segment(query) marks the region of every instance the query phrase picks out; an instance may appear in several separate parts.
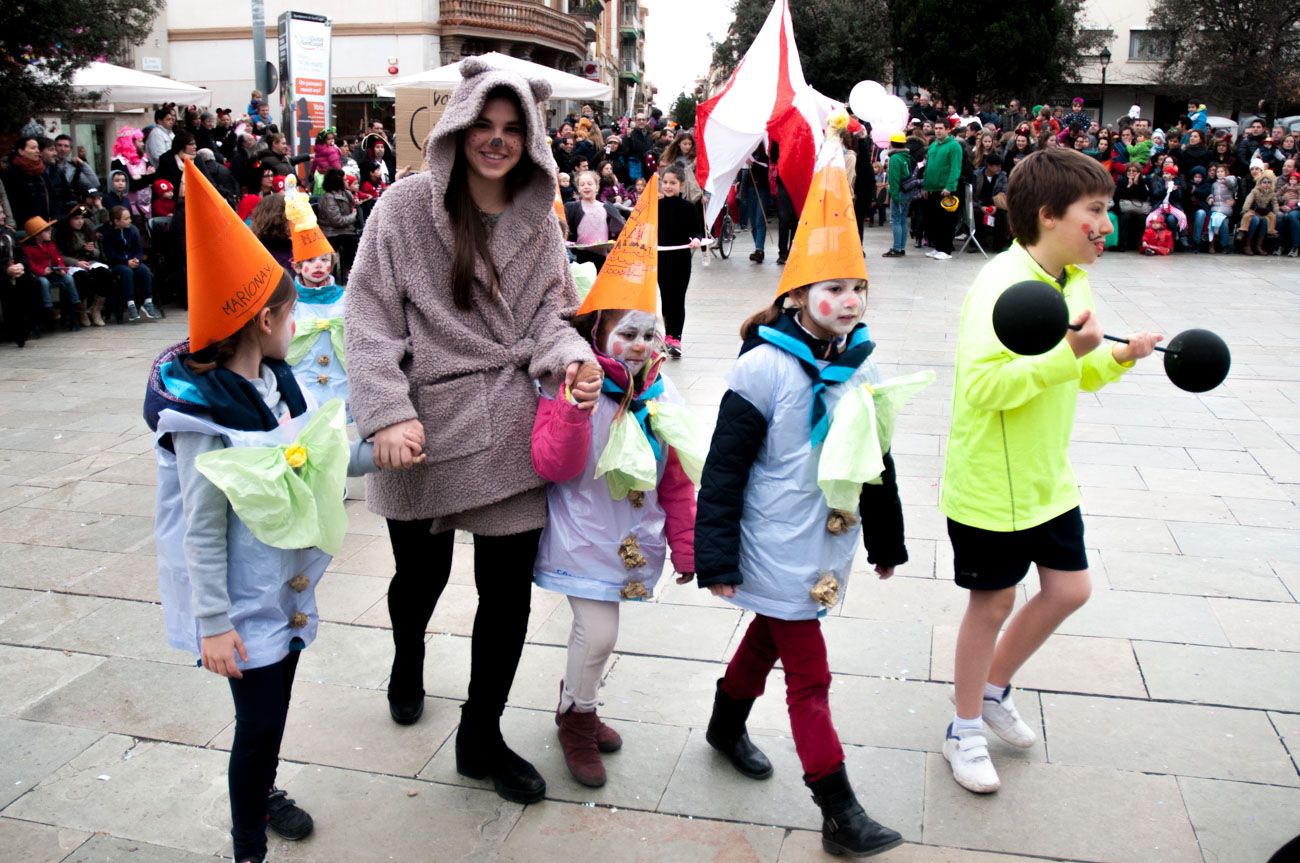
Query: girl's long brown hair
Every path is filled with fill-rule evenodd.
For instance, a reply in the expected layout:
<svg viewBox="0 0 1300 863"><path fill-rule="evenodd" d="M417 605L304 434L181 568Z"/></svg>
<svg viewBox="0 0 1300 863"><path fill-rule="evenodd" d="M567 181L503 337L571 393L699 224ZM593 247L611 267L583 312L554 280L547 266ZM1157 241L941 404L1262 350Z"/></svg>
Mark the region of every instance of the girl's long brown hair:
<svg viewBox="0 0 1300 863"><path fill-rule="evenodd" d="M490 270L492 281L491 290L495 293L499 286L499 274L491 255L490 244L491 235L480 217L469 191L468 182L468 164L463 152L465 130L456 135L454 161L444 201L455 235L451 276L453 301L457 309L468 312L473 306L475 260L480 257ZM536 166L527 153L528 130L530 119L513 88L502 86L491 89L484 100L507 98L516 108L525 130L525 146L519 162L506 176L508 198L512 201L517 191L527 183Z"/></svg>

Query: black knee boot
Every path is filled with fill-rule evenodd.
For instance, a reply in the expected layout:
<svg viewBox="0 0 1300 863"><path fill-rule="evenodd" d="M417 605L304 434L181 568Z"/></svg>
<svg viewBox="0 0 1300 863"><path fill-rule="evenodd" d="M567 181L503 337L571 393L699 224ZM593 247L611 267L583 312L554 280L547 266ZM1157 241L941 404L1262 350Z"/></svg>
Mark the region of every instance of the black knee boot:
<svg viewBox="0 0 1300 863"><path fill-rule="evenodd" d="M468 703L462 706L462 718L455 741L456 768L460 774L475 779L490 779L498 795L507 800L523 804L535 803L543 799L546 792L545 780L531 763L512 751L505 743L500 732L500 716L486 716L475 712Z"/></svg>
<svg viewBox="0 0 1300 863"><path fill-rule="evenodd" d="M751 740L746 730L746 722L755 699L735 699L725 694L722 688L722 679L718 679L713 710L706 733L706 740L713 748L725 756L742 774L755 779L764 779L772 776L773 768L768 759Z"/></svg>
<svg viewBox="0 0 1300 863"><path fill-rule="evenodd" d="M856 798L848 779L846 771L842 766L837 772L817 780L806 783L823 814L822 843L825 851L834 855L860 857L872 856L893 848L902 843L903 839L899 833L880 824L868 816Z"/></svg>

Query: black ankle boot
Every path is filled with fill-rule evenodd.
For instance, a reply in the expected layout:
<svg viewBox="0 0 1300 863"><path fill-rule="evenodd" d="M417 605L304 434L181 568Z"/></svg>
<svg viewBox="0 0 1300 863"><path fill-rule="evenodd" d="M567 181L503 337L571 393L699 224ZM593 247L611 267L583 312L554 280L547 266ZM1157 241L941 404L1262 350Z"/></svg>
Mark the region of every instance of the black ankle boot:
<svg viewBox="0 0 1300 863"><path fill-rule="evenodd" d="M822 843L825 851L833 855L860 857L872 856L895 847L904 841L899 833L880 824L868 816L854 794L845 770L842 766L837 772L817 780L806 783L823 814Z"/></svg>
<svg viewBox="0 0 1300 863"><path fill-rule="evenodd" d="M724 693L720 678L717 685L713 710L706 733L706 740L713 748L725 756L742 774L755 779L764 779L772 776L773 768L768 759L751 740L746 729L747 719L755 699L734 699Z"/></svg>
<svg viewBox="0 0 1300 863"><path fill-rule="evenodd" d="M407 643L399 643L395 635L395 653L387 693L392 720L400 725L412 725L421 718L424 708L425 692L422 685L424 654L424 645L422 636Z"/></svg>
<svg viewBox="0 0 1300 863"><path fill-rule="evenodd" d="M523 804L539 802L546 794L546 784L539 772L527 761L508 748L499 731L499 717L476 718L462 705L462 719L455 742L456 765L458 773L472 779L490 779L498 795L507 800Z"/></svg>

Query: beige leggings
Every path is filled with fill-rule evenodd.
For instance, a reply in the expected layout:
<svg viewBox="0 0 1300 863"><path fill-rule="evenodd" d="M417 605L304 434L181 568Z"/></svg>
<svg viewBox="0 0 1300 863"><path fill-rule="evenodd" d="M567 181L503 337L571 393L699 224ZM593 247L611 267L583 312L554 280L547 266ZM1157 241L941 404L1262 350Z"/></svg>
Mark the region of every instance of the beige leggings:
<svg viewBox="0 0 1300 863"><path fill-rule="evenodd" d="M598 689L608 660L613 651L617 639L619 620L619 602L594 600L569 596L573 621L568 647L566 671L560 707L561 713L572 707L578 712L595 712L598 704Z"/></svg>

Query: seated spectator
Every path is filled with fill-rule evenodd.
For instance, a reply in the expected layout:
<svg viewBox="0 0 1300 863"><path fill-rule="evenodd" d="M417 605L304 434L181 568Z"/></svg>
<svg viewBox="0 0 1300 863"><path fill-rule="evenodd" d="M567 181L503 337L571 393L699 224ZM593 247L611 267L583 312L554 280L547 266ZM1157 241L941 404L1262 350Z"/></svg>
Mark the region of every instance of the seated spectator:
<svg viewBox="0 0 1300 863"><path fill-rule="evenodd" d="M1188 132L1188 141L1186 145L1179 148L1176 159L1181 175L1190 177L1192 169L1197 166L1202 167L1208 173L1209 166L1213 158L1213 154L1205 144L1204 134L1199 130L1193 129Z"/></svg>
<svg viewBox="0 0 1300 863"><path fill-rule="evenodd" d="M318 219L321 231L330 241L340 256L340 281L346 281L357 250L358 238L358 212L353 194L347 190L344 172L340 169L335 168L327 170L322 180L322 192L318 205Z"/></svg>
<svg viewBox="0 0 1300 863"><path fill-rule="evenodd" d="M1174 241L1173 235L1168 229L1163 220L1155 219L1150 221L1143 235L1141 247L1143 254L1151 256L1165 256L1171 253Z"/></svg>
<svg viewBox="0 0 1300 863"><path fill-rule="evenodd" d="M108 221L108 213L103 204L103 197L98 187L85 190L82 194L79 203L86 210L88 223L95 229Z"/></svg>
<svg viewBox="0 0 1300 863"><path fill-rule="evenodd" d="M25 224L24 249L31 272L38 280L41 303L50 323L62 322L65 328L75 330L91 325L72 278L52 237L54 224L38 216L32 216ZM61 310L54 307L52 289L59 289Z"/></svg>
<svg viewBox="0 0 1300 863"><path fill-rule="evenodd" d="M1003 160L997 153L991 153L985 158L983 168L976 171L974 179L973 196L976 209L976 238L987 251L1000 251L1010 245L1010 237L1007 201L1008 177L1002 170Z"/></svg>
<svg viewBox="0 0 1300 863"><path fill-rule="evenodd" d="M600 180L600 188L597 198L602 202L620 206L625 204L627 199L627 191L616 175L612 164L607 161L602 164L599 174Z"/></svg>
<svg viewBox="0 0 1300 863"><path fill-rule="evenodd" d="M1126 168L1125 175L1116 186L1115 199L1119 215L1119 236L1117 240L1117 249L1121 251L1139 248L1146 218L1151 209L1151 189L1139 166L1129 163Z"/></svg>
<svg viewBox="0 0 1300 863"><path fill-rule="evenodd" d="M73 207L65 218L56 225L55 232L56 245L67 263L79 296L86 307L90 324L99 327L106 325L102 315L106 302L113 296L115 289L115 280L103 257L96 228L89 222L89 212L79 205Z"/></svg>
<svg viewBox="0 0 1300 863"><path fill-rule="evenodd" d="M222 197L234 210L237 206L241 195L240 186L233 173L217 159L213 150L204 148L197 151L195 158L195 164Z"/></svg>
<svg viewBox="0 0 1300 863"><path fill-rule="evenodd" d="M51 162L55 153L54 141L41 136L23 135L15 142L8 166L3 177L6 193L17 223L24 224L35 215L47 221L55 216L54 206L57 199L53 186L53 177L47 170L48 164L45 154L49 154Z"/></svg>
<svg viewBox="0 0 1300 863"><path fill-rule="evenodd" d="M378 199L389 186L383 175L383 161L371 161L362 167L363 179L358 196L359 200L364 201Z"/></svg>
<svg viewBox="0 0 1300 863"><path fill-rule="evenodd" d="M18 235L8 220L8 212L0 206L0 319L0 338L13 341L19 348L24 347L28 338L40 338L41 332L37 320L40 291L39 284L28 268L28 263Z"/></svg>
<svg viewBox="0 0 1300 863"><path fill-rule="evenodd" d="M1296 257L1300 249L1300 173L1293 172L1285 176L1286 185L1278 192L1279 204L1279 229L1288 257Z"/></svg>
<svg viewBox="0 0 1300 863"><path fill-rule="evenodd" d="M1238 186L1238 179L1230 174L1227 164L1219 163L1214 168L1215 178L1211 186L1209 228L1212 244L1217 241L1219 253L1226 254L1232 251L1232 233L1231 228Z"/></svg>
<svg viewBox="0 0 1300 863"><path fill-rule="evenodd" d="M1149 222L1159 218L1165 221L1168 228L1181 242L1185 248L1187 244L1186 232L1188 225L1181 183L1179 179L1177 167L1169 157L1163 155L1152 165L1151 188L1153 210L1146 220Z"/></svg>
<svg viewBox="0 0 1300 863"><path fill-rule="evenodd" d="M1193 166L1186 185L1186 209L1191 223L1190 246L1193 251L1200 251L1204 248L1208 249L1207 231L1209 219L1210 205L1209 200L1212 194L1212 189L1207 170L1204 166L1198 164Z"/></svg>
<svg viewBox="0 0 1300 863"><path fill-rule="evenodd" d="M118 295L129 322L134 323L159 319L161 315L153 302L153 273L143 261L143 247L139 230L132 224L130 211L120 205L111 208L109 222L100 229L100 244L105 260L118 280Z"/></svg>
<svg viewBox="0 0 1300 863"><path fill-rule="evenodd" d="M174 214L176 205L175 196L175 187L169 180L159 179L153 182L152 212L153 218L169 218Z"/></svg>
<svg viewBox="0 0 1300 863"><path fill-rule="evenodd" d="M236 209L237 215L248 224L253 211L263 197L273 194L273 187L276 176L271 168L262 166L259 161L250 166L246 174L244 185L245 194L240 200Z"/></svg>
<svg viewBox="0 0 1300 863"><path fill-rule="evenodd" d="M1248 255L1264 254L1263 244L1266 232L1269 238L1276 237L1279 206L1275 186L1275 176L1271 171L1263 170L1256 180L1255 186L1247 196L1243 206L1241 222L1238 231L1238 238L1243 244L1243 251Z"/></svg>
<svg viewBox="0 0 1300 863"><path fill-rule="evenodd" d="M1137 129L1135 133L1135 142L1127 147L1128 161L1145 169L1152 157L1154 145L1152 139L1144 129Z"/></svg>

